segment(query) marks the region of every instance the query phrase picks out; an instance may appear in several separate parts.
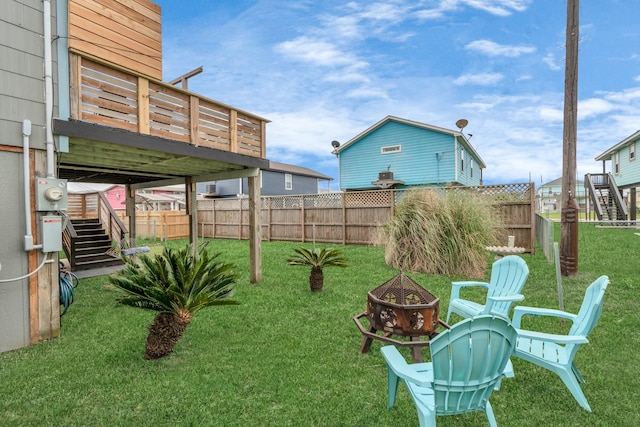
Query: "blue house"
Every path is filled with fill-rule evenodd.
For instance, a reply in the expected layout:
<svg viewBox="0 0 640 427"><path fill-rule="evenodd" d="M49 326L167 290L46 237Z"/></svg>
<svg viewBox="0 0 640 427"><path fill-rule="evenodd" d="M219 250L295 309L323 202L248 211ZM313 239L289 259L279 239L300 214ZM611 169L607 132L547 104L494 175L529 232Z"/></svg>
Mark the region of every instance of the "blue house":
<svg viewBox="0 0 640 427"><path fill-rule="evenodd" d="M640 130L633 134L613 146L595 158L596 161L602 161L603 165L603 173L606 173L606 162L610 161L610 172L613 177L618 188L626 193L627 201L629 207L630 219L636 220L637 201L636 188L640 186L640 163L637 159L637 149L640 144Z"/></svg>
<svg viewBox="0 0 640 427"><path fill-rule="evenodd" d="M461 131L455 131L392 116L388 116L342 145L334 143L334 153L339 159L340 190L359 190L389 188L404 188L413 186L432 185L438 186L451 185L473 186L482 185L482 170L486 165Z"/></svg>
<svg viewBox="0 0 640 427"><path fill-rule="evenodd" d="M305 167L269 161L269 167L261 170L260 177L261 196L318 194L320 182L330 182L333 178ZM248 178L235 178L197 184L197 192L209 198L237 197L248 194Z"/></svg>

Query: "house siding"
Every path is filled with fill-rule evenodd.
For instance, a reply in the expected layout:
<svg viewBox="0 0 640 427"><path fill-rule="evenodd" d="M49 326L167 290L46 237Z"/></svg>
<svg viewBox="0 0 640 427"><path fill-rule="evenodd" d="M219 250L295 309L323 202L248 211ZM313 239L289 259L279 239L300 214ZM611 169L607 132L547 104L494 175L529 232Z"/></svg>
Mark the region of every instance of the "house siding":
<svg viewBox="0 0 640 427"><path fill-rule="evenodd" d="M2 0L0 4L0 15L3 19L0 23L0 40L6 41L0 45L0 77L0 144L14 146L22 146L21 128L23 120L27 119L32 122L31 148L44 149L45 133L45 116L43 66L43 19L42 2L7 0ZM55 55L56 42L51 46L54 60L53 70L57 68L55 64ZM52 31L55 31L55 19L52 23ZM55 7L52 7L52 14L55 14ZM54 82L58 81L54 72ZM54 93L58 92L54 83Z"/></svg>
<svg viewBox="0 0 640 427"><path fill-rule="evenodd" d="M262 170L262 177L261 196L280 195L318 194L318 178L299 175L292 173L293 186L291 190L285 190L285 173L283 172ZM197 184L197 191L203 194L206 190L206 185L215 183L217 192L219 197L234 197L240 194L248 194L248 178L242 178L242 189L240 188L239 179L222 180L209 183Z"/></svg>
<svg viewBox="0 0 640 427"><path fill-rule="evenodd" d="M25 206L23 161L25 155L31 155L31 176L45 176L42 172L45 163L45 112L44 89L43 2L27 0L2 0L0 4L0 73L0 192L3 196L3 202L0 206L1 225L0 230L0 260L2 264L0 279L5 280L22 276L36 268L43 255L39 250L26 251L24 242L27 229ZM26 346L34 342L56 336L59 332L57 262L45 266L35 275L36 285L28 279L0 283L0 352ZM22 129L24 120L31 120L30 153L22 153L23 140ZM37 227L32 227L34 245L41 241ZM52 42L53 67L55 71L56 45ZM32 224L38 224L39 216L31 212ZM55 17L52 21L52 36L55 37ZM55 16L55 0L50 8ZM50 259L57 260L57 254L50 254ZM58 91L54 83L54 95Z"/></svg>
<svg viewBox="0 0 640 427"><path fill-rule="evenodd" d="M636 141L636 158L630 162L629 157L629 145L624 146L618 151L620 154L620 173L618 174L613 173L616 184L620 187L629 186L640 183L640 164L638 158L638 149L640 148L640 144ZM611 158L613 162L613 154ZM613 163L612 165L612 170L613 172Z"/></svg>
<svg viewBox="0 0 640 427"><path fill-rule="evenodd" d="M480 169L478 160L474 158L474 178L470 177L467 163L463 174L460 169L459 154L460 146L454 136L429 129L425 129L394 121L389 121L340 151L340 189L374 188L371 182L377 180L379 172L392 171L395 179L404 181L404 186L423 185L428 184L437 185L455 181L467 185L480 185ZM381 154L381 147L399 145L402 151L388 154ZM467 161L471 158L471 151L464 149Z"/></svg>

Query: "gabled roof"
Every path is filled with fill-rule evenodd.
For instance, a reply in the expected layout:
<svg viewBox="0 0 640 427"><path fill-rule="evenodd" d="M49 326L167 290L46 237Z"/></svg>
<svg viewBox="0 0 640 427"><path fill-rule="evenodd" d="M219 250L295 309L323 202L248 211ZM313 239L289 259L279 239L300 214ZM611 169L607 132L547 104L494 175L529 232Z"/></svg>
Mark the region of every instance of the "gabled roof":
<svg viewBox="0 0 640 427"><path fill-rule="evenodd" d="M541 185L541 187L557 186L561 186L562 184L562 177L560 177L556 179ZM576 183L578 185L582 185L583 183L583 181L581 180L577 180Z"/></svg>
<svg viewBox="0 0 640 427"><path fill-rule="evenodd" d="M266 170L276 171L317 178L318 179L327 180L331 181L333 178L308 168L294 165L287 164L271 161L269 161L269 166Z"/></svg>
<svg viewBox="0 0 640 427"><path fill-rule="evenodd" d="M637 140L640 139L640 129L633 134L617 144L607 150L595 158L596 161L600 161L609 160L614 152L618 151L625 146L628 145Z"/></svg>
<svg viewBox="0 0 640 427"><path fill-rule="evenodd" d="M416 127L441 133L451 135L457 139L470 151L480 164L480 168L486 168L486 165L475 149L469 142L462 132L439 127L423 123L388 115L383 119L348 141L339 147L335 149L334 153L338 154L343 150L384 125L392 121L405 124Z"/></svg>

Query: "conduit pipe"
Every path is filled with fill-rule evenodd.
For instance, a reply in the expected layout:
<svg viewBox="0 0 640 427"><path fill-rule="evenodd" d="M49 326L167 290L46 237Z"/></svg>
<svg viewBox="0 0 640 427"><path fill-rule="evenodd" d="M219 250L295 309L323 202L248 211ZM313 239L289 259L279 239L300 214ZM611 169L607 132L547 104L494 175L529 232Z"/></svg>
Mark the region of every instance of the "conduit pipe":
<svg viewBox="0 0 640 427"><path fill-rule="evenodd" d="M54 157L54 140L52 128L53 112L53 90L52 67L52 53L51 49L52 41L51 18L51 4L50 0L43 0L44 31L44 60L45 94L45 116L46 146L47 178L55 178Z"/></svg>
<svg viewBox="0 0 640 427"><path fill-rule="evenodd" d="M33 245L33 237L31 227L31 211L30 188L30 158L29 154L31 129L31 120L25 119L22 126L23 144L23 161L24 185L25 221L26 233L24 237L25 250L28 251L42 247L42 245Z"/></svg>

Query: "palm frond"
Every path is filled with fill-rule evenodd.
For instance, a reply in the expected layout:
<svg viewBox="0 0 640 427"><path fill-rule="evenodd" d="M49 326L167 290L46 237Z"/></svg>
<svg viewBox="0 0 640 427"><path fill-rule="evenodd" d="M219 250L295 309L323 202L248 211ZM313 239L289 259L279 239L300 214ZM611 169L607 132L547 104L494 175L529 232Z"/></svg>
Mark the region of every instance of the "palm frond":
<svg viewBox="0 0 640 427"><path fill-rule="evenodd" d="M151 257L147 255L140 256L137 263L129 262L123 270L111 276L109 285L123 294L116 301L130 306L174 314L183 313L193 313L207 306L238 304L231 299L237 279L233 264L223 262L218 259L220 254L210 255L204 245L193 251L192 245L177 249L165 248L162 253Z"/></svg>

